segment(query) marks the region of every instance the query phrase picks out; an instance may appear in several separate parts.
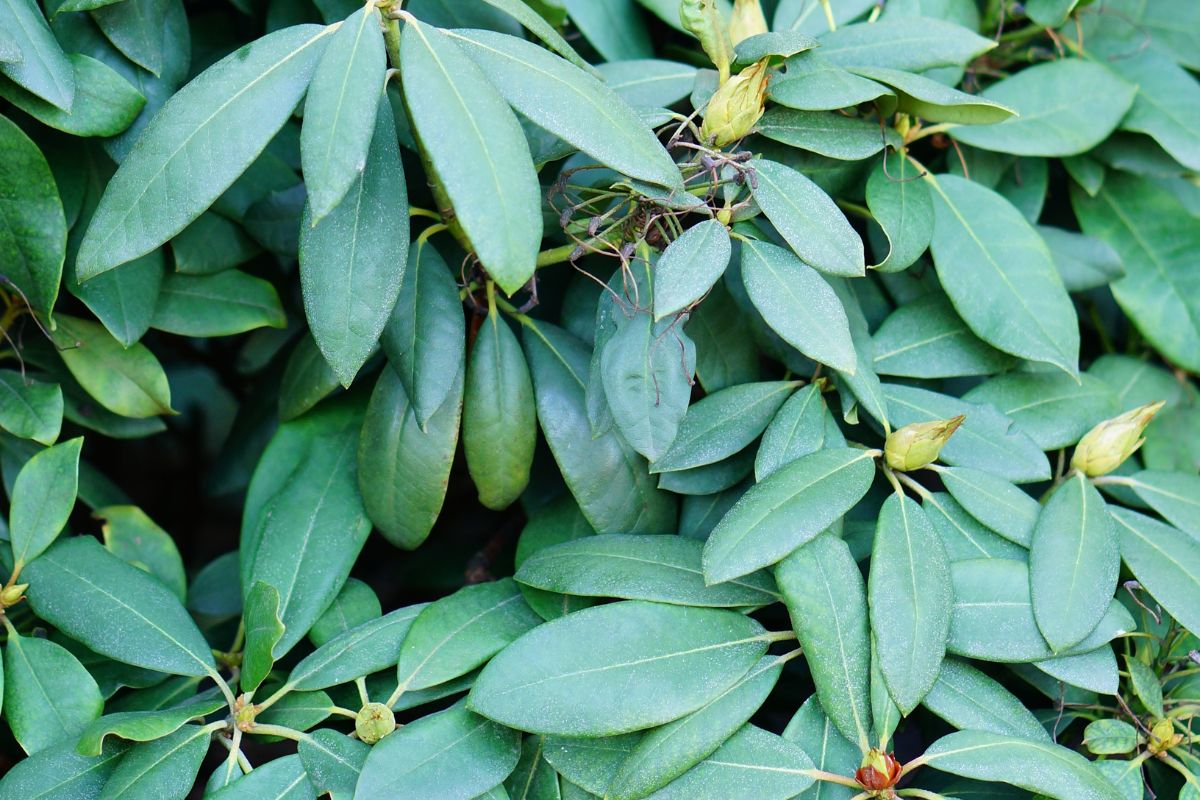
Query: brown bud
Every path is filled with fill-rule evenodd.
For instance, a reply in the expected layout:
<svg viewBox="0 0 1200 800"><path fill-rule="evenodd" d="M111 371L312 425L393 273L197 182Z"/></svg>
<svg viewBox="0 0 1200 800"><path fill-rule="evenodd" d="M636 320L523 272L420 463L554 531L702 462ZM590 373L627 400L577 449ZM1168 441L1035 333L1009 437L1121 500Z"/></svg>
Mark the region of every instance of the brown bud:
<svg viewBox="0 0 1200 800"><path fill-rule="evenodd" d="M855 774L855 778L863 789L872 792L882 792L895 786L900 778L902 767L892 754L886 754L877 749L872 749L865 755L860 767Z"/></svg>

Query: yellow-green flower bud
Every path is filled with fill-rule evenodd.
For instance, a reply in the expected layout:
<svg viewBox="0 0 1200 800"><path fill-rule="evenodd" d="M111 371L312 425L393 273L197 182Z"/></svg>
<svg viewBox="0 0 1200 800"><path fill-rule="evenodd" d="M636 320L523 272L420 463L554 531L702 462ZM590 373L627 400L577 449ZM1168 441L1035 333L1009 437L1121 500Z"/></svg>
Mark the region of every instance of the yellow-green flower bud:
<svg viewBox="0 0 1200 800"><path fill-rule="evenodd" d="M23 597L28 584L15 584L0 591L0 608L8 608L18 603Z"/></svg>
<svg viewBox="0 0 1200 800"><path fill-rule="evenodd" d="M752 36L768 32L768 26L759 0L736 0L730 22L729 31L731 42L735 47L740 42Z"/></svg>
<svg viewBox="0 0 1200 800"><path fill-rule="evenodd" d="M960 415L949 419L910 424L894 431L887 437L885 448L885 458L888 466L895 470L906 472L923 468L937 460L943 447L965 419L965 415Z"/></svg>
<svg viewBox="0 0 1200 800"><path fill-rule="evenodd" d="M764 101L768 77L768 59L763 59L748 67L721 86L709 101L701 128L701 135L705 142L711 141L718 147L723 147L748 135L765 111Z"/></svg>
<svg viewBox="0 0 1200 800"><path fill-rule="evenodd" d="M1144 443L1142 435L1149 423L1165 403L1161 401L1139 407L1098 424L1083 437L1076 447L1071 464L1076 469L1088 476L1093 477L1104 475L1116 469Z"/></svg>
<svg viewBox="0 0 1200 800"><path fill-rule="evenodd" d="M372 702L363 706L358 713L355 720L355 731L359 739L367 744L373 745L395 730L395 718L391 708L381 703Z"/></svg>
<svg viewBox="0 0 1200 800"><path fill-rule="evenodd" d="M680 0L680 20L684 29L697 37L704 51L718 70L720 78L720 85L724 85L730 78L730 69L733 58L733 49L729 33L720 15L717 0Z"/></svg>
<svg viewBox="0 0 1200 800"><path fill-rule="evenodd" d="M1184 737L1177 732L1170 719L1160 719L1152 726L1147 744L1150 752L1156 755L1164 752L1182 743Z"/></svg>

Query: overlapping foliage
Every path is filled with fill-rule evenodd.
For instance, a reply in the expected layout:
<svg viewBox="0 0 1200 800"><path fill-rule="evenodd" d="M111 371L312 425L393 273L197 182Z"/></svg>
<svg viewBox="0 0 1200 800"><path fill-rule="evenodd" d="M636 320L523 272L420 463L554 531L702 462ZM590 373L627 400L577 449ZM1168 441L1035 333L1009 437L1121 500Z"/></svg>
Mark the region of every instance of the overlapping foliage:
<svg viewBox="0 0 1200 800"><path fill-rule="evenodd" d="M7 367L0 371L0 460L10 504L4 562L4 714L19 761L0 781L0 798L414 798L542 800L1038 797L1078 800L1200 796L1200 458L1200 95L1200 13L1188 0L829 0L410 0L235 0L219 8L157 0L0 0L0 257ZM239 548L207 564L184 564L173 539L87 460L91 441L165 436L188 358L245 394L236 409L216 412L220 393L189 388L188 406L233 417L208 489L245 497ZM386 538L398 563L436 533L450 480L467 473L482 506L524 523L507 569L505 522L467 585L433 601L384 611L372 587L350 576L370 536ZM171 342L187 342L182 365L158 359ZM104 523L94 538L77 501Z"/></svg>

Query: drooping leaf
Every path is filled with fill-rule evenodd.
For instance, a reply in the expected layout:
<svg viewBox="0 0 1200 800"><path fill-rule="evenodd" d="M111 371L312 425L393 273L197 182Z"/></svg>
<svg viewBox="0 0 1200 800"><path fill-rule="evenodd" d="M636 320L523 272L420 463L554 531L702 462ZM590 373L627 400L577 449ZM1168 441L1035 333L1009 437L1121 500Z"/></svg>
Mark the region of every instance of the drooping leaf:
<svg viewBox="0 0 1200 800"><path fill-rule="evenodd" d="M178 730L190 721L202 718L225 706L225 701L219 697L210 697L206 699L195 699L170 709L120 712L108 714L95 720L86 727L75 746L79 754L94 756L100 754L109 739L123 739L135 742L148 742L164 737Z"/></svg>
<svg viewBox="0 0 1200 800"><path fill-rule="evenodd" d="M927 250L933 234L934 216L930 191L925 181L915 180L916 170L907 158L899 158L894 168L896 175L889 175L884 162L872 171L866 186L866 199L867 205L887 240L889 249L886 255L874 268L883 272L900 271L910 266Z"/></svg>
<svg viewBox="0 0 1200 800"><path fill-rule="evenodd" d="M509 295L519 290L533 274L535 258L542 235L539 185L518 120L483 72L448 35L428 25L412 20L406 23L401 37L400 68L404 75L404 97L413 128L442 192L453 208L455 224L461 226L481 264Z"/></svg>
<svg viewBox="0 0 1200 800"><path fill-rule="evenodd" d="M969 124L988 124L1001 122L1013 116L1012 109L981 97L956 90L928 77L886 67L868 67L859 66L849 68L854 74L889 88L896 95L896 108L902 112L918 116L930 122Z"/></svg>
<svg viewBox="0 0 1200 800"><path fill-rule="evenodd" d="M766 651L765 633L758 623L733 611L626 601L580 611L533 629L493 659L479 675L468 701L473 710L507 725L537 733L579 736L604 736L661 725L699 709L742 677Z"/></svg>
<svg viewBox="0 0 1200 800"><path fill-rule="evenodd" d="M472 798L503 781L518 763L521 750L519 733L471 712L461 702L444 711L425 717L388 736L373 747L364 764L354 795L355 800L383 797L412 797L442 795L449 797Z"/></svg>
<svg viewBox="0 0 1200 800"><path fill-rule="evenodd" d="M38 452L22 468L12 486L9 529L14 564L28 564L44 552L54 541L65 526L75 505L78 488L79 461L83 438L79 437Z"/></svg>
<svg viewBox="0 0 1200 800"><path fill-rule="evenodd" d="M93 516L103 520L102 533L105 547L127 562L144 570L155 577L171 590L183 602L187 595L187 578L182 558L173 539L138 507L129 505L103 507L95 509Z"/></svg>
<svg viewBox="0 0 1200 800"><path fill-rule="evenodd" d="M111 554L93 539L85 536L62 540L27 566L22 575L30 584L27 592L30 605L40 617L92 650L122 662L172 674L200 676L211 675L215 669L210 647L176 597L157 580Z"/></svg>
<svg viewBox="0 0 1200 800"><path fill-rule="evenodd" d="M395 664L403 641L414 620L428 604L421 604L398 609L383 616L363 623L330 640L300 661L293 669L287 680L287 686L304 691L313 691L327 688L382 670Z"/></svg>
<svg viewBox="0 0 1200 800"><path fill-rule="evenodd" d="M75 75L76 92L69 112L64 110L15 84L0 81L0 95L22 110L49 126L76 136L114 136L126 130L141 111L146 101L145 97L122 76L102 62L81 53L70 53L68 58Z"/></svg>
<svg viewBox="0 0 1200 800"><path fill-rule="evenodd" d="M272 33L215 64L169 99L140 138L138 148L124 160L106 189L82 243L76 263L77 276L83 281L143 255L177 234L212 204L249 166L288 119L305 90L331 30L319 26L301 25ZM204 153L216 141L221 141L221 158L206 158Z"/></svg>
<svg viewBox="0 0 1200 800"><path fill-rule="evenodd" d="M993 346L1018 357L1051 363L1074 377L1078 371L1079 332L1075 312L1044 243L1022 216L1005 200L987 188L955 176L943 175L934 180L935 227L931 247L939 278L952 303L974 333Z"/></svg>
<svg viewBox="0 0 1200 800"><path fill-rule="evenodd" d="M316 68L306 97L304 124L301 133L301 161L309 198L310 228L318 223L339 204L362 174L369 158L368 150L380 125L377 121L385 81L386 53L380 30L380 12L372 7L358 9L345 20L329 42ZM393 135L387 143L387 152L392 152ZM390 112L390 105L385 102L381 106ZM408 220L405 213L396 222ZM380 219L391 222L382 213Z"/></svg>
<svg viewBox="0 0 1200 800"><path fill-rule="evenodd" d="M1095 628L1106 612L1117 581L1120 564L1120 550L1118 538L1103 498L1081 472L1058 488L1043 507L1033 532L1030 556L1030 579L1034 612L1040 629L1051 647L1058 652L1078 644Z"/></svg>
<svg viewBox="0 0 1200 800"><path fill-rule="evenodd" d="M793 461L750 489L723 518L705 544L703 563L706 582L717 583L731 580L777 562L821 533L858 502L870 487L875 471L873 458L877 451L834 448L820 451Z"/></svg>
<svg viewBox="0 0 1200 800"><path fill-rule="evenodd" d="M887 317L875 332L872 340L875 358L874 367L879 374L918 378L935 378L990 374L1005 369L1015 363L1015 359L980 340L957 313L945 295L940 292L933 292L901 305Z"/></svg>
<svg viewBox="0 0 1200 800"><path fill-rule="evenodd" d="M904 715L911 714L938 678L948 636L952 604L949 562L941 541L921 506L909 498L896 494L886 500L880 512L875 534L868 591L873 635L881 671L889 693Z"/></svg>
<svg viewBox="0 0 1200 800"><path fill-rule="evenodd" d="M818 537L785 559L776 570L776 579L812 672L818 698L825 713L843 737L865 748L872 725L869 682L870 678L871 649L866 590L861 574L845 542L832 533Z"/></svg>
<svg viewBox="0 0 1200 800"><path fill-rule="evenodd" d="M772 222L789 245L804 262L815 268L833 275L860 276L865 273L865 257L862 242L836 205L823 190L805 176L788 166L764 159L754 161L755 180L751 182L753 196L767 217Z"/></svg>
<svg viewBox="0 0 1200 800"><path fill-rule="evenodd" d="M53 333L53 340L65 365L84 390L101 405L117 415L139 419L175 413L170 404L170 388L163 368L152 352L140 343L125 348L98 323L59 314L54 318L58 326Z"/></svg>
<svg viewBox="0 0 1200 800"><path fill-rule="evenodd" d="M63 415L63 392L57 384L40 382L11 370L0 370L0 428L20 438L28 438L45 445L53 444L60 433Z"/></svg>
<svg viewBox="0 0 1200 800"><path fill-rule="evenodd" d="M818 51L811 51L787 60L785 72L769 82L768 93L771 99L783 106L801 110L819 111L840 109L883 98L894 102L894 95L888 87L852 73L823 58Z"/></svg>
<svg viewBox="0 0 1200 800"><path fill-rule="evenodd" d="M163 278L150 327L183 336L202 337L228 336L262 327L284 328L287 322L277 291L271 283L238 270L227 270L211 275L169 274Z"/></svg>

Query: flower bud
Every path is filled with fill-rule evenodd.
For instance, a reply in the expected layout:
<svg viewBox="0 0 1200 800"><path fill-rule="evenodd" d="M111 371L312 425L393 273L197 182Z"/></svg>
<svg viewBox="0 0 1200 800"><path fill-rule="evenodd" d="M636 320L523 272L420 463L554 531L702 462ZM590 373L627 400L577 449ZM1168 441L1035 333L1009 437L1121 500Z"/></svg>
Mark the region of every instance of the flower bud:
<svg viewBox="0 0 1200 800"><path fill-rule="evenodd" d="M680 0L680 20L684 29L698 38L704 51L718 70L721 86L730 79L730 67L733 59L732 46L729 34L721 18L717 0Z"/></svg>
<svg viewBox="0 0 1200 800"><path fill-rule="evenodd" d="M948 419L907 425L892 432L887 438L885 446L885 456L888 466L895 470L906 472L923 468L937 460L943 447L965 419L965 414Z"/></svg>
<svg viewBox="0 0 1200 800"><path fill-rule="evenodd" d="M1158 755L1182 743L1184 738L1181 734L1177 732L1170 719L1158 719L1151 728L1147 747L1152 754Z"/></svg>
<svg viewBox="0 0 1200 800"><path fill-rule="evenodd" d="M768 59L763 59L748 67L720 87L713 95L706 109L700 135L706 141L712 141L718 147L723 147L748 135L765 111L764 102L768 76Z"/></svg>
<svg viewBox="0 0 1200 800"><path fill-rule="evenodd" d="M395 718L391 708L381 703L372 702L363 706L358 713L355 720L355 731L359 739L367 744L373 745L395 730Z"/></svg>
<svg viewBox="0 0 1200 800"><path fill-rule="evenodd" d="M1088 476L1093 477L1104 475L1116 469L1145 442L1142 435L1149 423L1165 403L1160 401L1145 405L1098 424L1083 437L1076 447L1071 464L1076 469Z"/></svg>
<svg viewBox="0 0 1200 800"><path fill-rule="evenodd" d="M28 584L17 584L8 587L0 591L0 608L8 608L18 603L24 595L24 591L28 588Z"/></svg>
<svg viewBox="0 0 1200 800"><path fill-rule="evenodd" d="M768 26L759 0L735 0L735 3L729 27L730 42L735 46L743 40L752 36L769 32Z"/></svg>
<svg viewBox="0 0 1200 800"><path fill-rule="evenodd" d="M864 757L859 769L855 772L855 778L863 789L872 792L880 792L893 788L899 780L902 768L900 763L890 754L886 754L877 749L872 749Z"/></svg>

